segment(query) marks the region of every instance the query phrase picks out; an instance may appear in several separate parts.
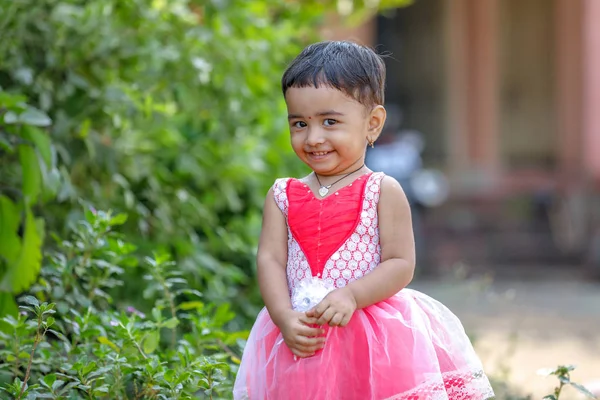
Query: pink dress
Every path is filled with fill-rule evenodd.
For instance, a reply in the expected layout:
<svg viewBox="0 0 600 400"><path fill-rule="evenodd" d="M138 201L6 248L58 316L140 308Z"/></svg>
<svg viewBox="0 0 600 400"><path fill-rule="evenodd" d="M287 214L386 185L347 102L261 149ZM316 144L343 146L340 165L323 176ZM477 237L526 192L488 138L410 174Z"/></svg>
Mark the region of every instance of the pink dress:
<svg viewBox="0 0 600 400"><path fill-rule="evenodd" d="M260 312L250 334L234 386L234 399L267 400L437 400L490 399L494 394L480 362L458 318L439 302L415 290L404 289L389 299L356 311L347 327L327 328L325 347L310 358L296 359L283 341L282 336L265 309ZM340 288L370 272L379 264L381 255L377 207L383 173L370 173L362 176L349 185L323 199L317 199L308 186L296 179L278 179L273 186L277 204L286 218L288 226L288 250L287 279L291 297L302 286L302 282L317 277L334 288Z"/></svg>

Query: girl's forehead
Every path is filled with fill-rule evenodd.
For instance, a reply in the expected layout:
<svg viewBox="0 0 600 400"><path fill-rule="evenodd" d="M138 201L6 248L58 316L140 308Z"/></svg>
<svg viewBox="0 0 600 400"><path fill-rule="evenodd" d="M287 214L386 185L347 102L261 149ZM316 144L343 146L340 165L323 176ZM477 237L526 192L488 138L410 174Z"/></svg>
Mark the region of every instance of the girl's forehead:
<svg viewBox="0 0 600 400"><path fill-rule="evenodd" d="M288 109L294 109L310 111L320 111L341 108L346 109L351 108L364 107L358 101L347 95L342 91L332 87L326 86L321 86L317 87L311 86L305 87L292 87L287 90L285 97Z"/></svg>

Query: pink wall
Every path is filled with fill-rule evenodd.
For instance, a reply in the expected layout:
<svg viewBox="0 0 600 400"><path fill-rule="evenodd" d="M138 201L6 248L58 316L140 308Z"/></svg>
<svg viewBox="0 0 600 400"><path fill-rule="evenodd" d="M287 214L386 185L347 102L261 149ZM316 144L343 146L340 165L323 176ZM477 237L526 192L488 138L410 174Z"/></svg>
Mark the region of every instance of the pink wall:
<svg viewBox="0 0 600 400"><path fill-rule="evenodd" d="M555 21L556 29L555 36L557 48L555 59L556 67L556 78L557 98L555 111L558 125L557 129L558 137L556 150L560 160L561 179L563 184L569 185L579 180L585 167L582 157L583 141L583 107L582 44L583 31L581 27L583 15L581 1L565 0L556 0Z"/></svg>
<svg viewBox="0 0 600 400"><path fill-rule="evenodd" d="M586 169L590 173L597 179L600 180L600 21L600 1L596 0L584 0L583 19L584 17L583 30L583 73L584 77L583 96L583 151Z"/></svg>

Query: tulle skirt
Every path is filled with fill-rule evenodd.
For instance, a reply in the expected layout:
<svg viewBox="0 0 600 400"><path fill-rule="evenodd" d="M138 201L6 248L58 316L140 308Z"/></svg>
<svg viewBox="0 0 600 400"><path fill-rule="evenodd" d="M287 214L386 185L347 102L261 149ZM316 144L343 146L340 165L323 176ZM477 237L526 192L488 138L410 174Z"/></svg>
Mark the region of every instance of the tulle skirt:
<svg viewBox="0 0 600 400"><path fill-rule="evenodd" d="M438 400L484 400L493 397L493 391L459 319L439 302L417 291L405 289L389 299L355 312L348 326L327 328L325 347L312 357L296 359L284 342L280 332L264 308L259 315L250 334L234 386L234 399L265 400Z"/></svg>

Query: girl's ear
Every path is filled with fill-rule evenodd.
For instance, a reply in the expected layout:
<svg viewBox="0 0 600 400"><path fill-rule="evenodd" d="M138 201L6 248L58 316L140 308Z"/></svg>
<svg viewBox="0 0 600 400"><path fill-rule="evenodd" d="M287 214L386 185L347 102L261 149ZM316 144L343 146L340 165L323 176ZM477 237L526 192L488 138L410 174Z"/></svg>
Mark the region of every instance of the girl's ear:
<svg viewBox="0 0 600 400"><path fill-rule="evenodd" d="M368 132L367 139L369 143L375 142L380 135L382 130L385 123L387 113L385 109L382 105L378 105L372 109L369 115L368 128Z"/></svg>

